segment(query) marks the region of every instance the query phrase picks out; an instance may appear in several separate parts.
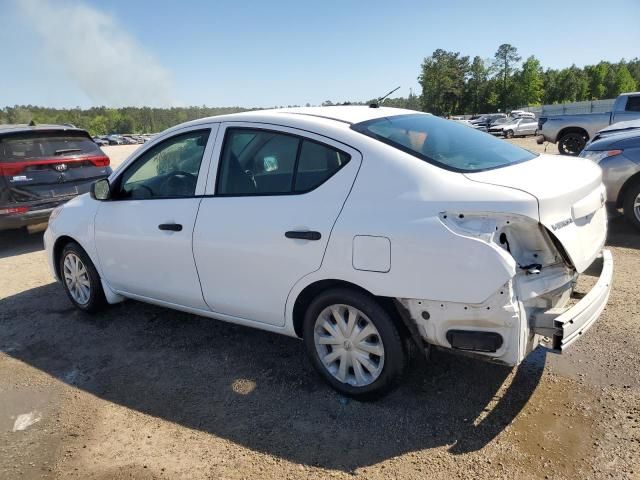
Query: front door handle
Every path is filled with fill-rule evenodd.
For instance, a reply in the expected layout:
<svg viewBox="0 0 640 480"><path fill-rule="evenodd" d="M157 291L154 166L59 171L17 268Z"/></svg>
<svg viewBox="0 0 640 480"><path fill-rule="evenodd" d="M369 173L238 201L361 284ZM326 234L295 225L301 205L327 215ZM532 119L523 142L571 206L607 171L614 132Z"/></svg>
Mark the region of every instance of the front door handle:
<svg viewBox="0 0 640 480"><path fill-rule="evenodd" d="M313 241L322 239L320 232L314 231L286 231L284 237L294 239L313 240Z"/></svg>
<svg viewBox="0 0 640 480"><path fill-rule="evenodd" d="M172 224L161 224L157 227L161 230L166 231L181 231L182 229L182 225L180 224L170 223Z"/></svg>

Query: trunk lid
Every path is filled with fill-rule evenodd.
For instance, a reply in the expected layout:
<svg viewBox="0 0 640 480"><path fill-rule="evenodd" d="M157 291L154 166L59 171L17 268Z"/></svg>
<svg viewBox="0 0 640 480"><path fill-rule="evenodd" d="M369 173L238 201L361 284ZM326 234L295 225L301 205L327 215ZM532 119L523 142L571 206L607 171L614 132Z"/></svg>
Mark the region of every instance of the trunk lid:
<svg viewBox="0 0 640 480"><path fill-rule="evenodd" d="M593 162L580 158L543 154L536 158L526 162L482 172L464 174L471 180L521 190L533 195L538 201L539 221L562 245L578 272L583 272L595 259L604 245L607 231L607 216L604 204L606 198L601 169Z"/></svg>

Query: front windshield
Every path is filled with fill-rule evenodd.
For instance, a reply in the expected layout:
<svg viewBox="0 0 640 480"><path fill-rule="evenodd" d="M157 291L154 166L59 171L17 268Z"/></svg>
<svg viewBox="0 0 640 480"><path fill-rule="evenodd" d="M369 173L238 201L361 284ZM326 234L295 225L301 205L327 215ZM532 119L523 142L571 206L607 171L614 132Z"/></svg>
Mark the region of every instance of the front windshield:
<svg viewBox="0 0 640 480"><path fill-rule="evenodd" d="M537 155L503 140L452 121L446 120L427 114L409 114L375 119L355 124L351 128L428 162L446 169L461 172L472 172L492 169L526 161L535 158Z"/></svg>

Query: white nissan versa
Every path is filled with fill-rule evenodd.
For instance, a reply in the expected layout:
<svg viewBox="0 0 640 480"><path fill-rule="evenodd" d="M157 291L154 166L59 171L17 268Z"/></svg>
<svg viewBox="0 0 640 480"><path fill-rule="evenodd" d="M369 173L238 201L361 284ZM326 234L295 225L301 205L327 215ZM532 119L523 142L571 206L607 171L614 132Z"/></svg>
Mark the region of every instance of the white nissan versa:
<svg viewBox="0 0 640 480"><path fill-rule="evenodd" d="M130 298L303 339L314 366L335 389L350 396L371 397L390 389L404 370L410 340L425 348L438 346L515 367L538 344L561 353L596 321L607 301L613 272L612 257L603 247L607 231L601 170L595 163L578 158L535 154L459 124L414 111L360 106L338 106L249 112L197 120L171 128L140 148L109 177L94 184L91 194L79 196L54 211L44 240L51 268L78 309L89 311ZM578 275L597 261L600 279L585 297L568 307Z"/></svg>

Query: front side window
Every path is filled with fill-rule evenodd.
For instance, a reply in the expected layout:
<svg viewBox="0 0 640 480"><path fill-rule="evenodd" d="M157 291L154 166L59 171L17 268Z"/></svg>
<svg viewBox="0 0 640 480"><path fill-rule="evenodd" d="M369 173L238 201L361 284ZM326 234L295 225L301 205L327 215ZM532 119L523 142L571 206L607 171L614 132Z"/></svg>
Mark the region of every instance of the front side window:
<svg viewBox="0 0 640 480"><path fill-rule="evenodd" d="M275 131L241 128L231 128L227 130L220 162L216 194L228 196L265 195L303 193L314 189L336 173L350 159L347 154L322 144L292 135Z"/></svg>
<svg viewBox="0 0 640 480"><path fill-rule="evenodd" d="M537 155L519 147L458 123L426 114L409 114L375 119L352 125L352 129L364 134L442 168L459 172L474 172L498 168L534 159Z"/></svg>
<svg viewBox="0 0 640 480"><path fill-rule="evenodd" d="M209 134L209 130L200 130L186 133L168 139L153 147L138 158L121 176L115 199L141 199L189 197L194 195L201 163Z"/></svg>

